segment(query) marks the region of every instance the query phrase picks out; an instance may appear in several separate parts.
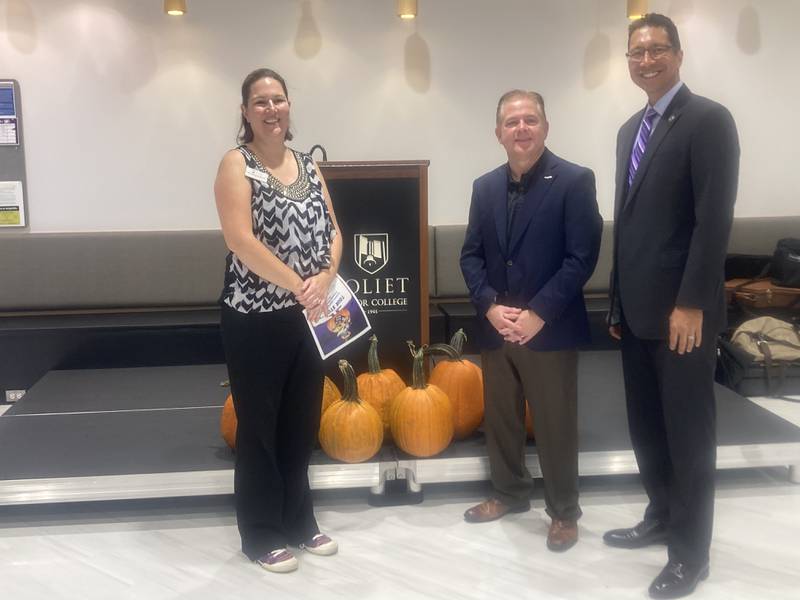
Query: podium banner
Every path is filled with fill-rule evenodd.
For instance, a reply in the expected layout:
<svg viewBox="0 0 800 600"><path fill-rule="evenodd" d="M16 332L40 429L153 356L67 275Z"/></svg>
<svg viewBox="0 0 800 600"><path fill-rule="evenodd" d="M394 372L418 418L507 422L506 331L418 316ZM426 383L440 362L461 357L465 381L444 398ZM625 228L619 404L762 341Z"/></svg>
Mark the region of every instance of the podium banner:
<svg viewBox="0 0 800 600"><path fill-rule="evenodd" d="M412 362L406 343L409 339L419 344L428 342L427 161L405 161L401 162L322 162L320 167L326 180L343 238L343 253L339 274L358 298L379 341L378 349L382 366L395 369L406 381L410 380ZM367 370L366 357L369 343L366 337L356 341L337 354L336 358L345 358L352 363L357 373ZM326 364L326 373L339 384L340 377L335 364Z"/></svg>

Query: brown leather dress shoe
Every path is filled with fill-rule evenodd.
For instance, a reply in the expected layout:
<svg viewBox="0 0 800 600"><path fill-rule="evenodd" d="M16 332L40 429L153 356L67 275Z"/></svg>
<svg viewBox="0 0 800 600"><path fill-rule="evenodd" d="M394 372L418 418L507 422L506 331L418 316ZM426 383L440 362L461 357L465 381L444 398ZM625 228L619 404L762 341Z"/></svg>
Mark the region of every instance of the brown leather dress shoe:
<svg viewBox="0 0 800 600"><path fill-rule="evenodd" d="M464 514L465 521L472 523L480 523L492 521L500 518L509 513L520 513L530 510L530 504L515 507L509 506L499 500L492 498L470 508Z"/></svg>
<svg viewBox="0 0 800 600"><path fill-rule="evenodd" d="M577 522L573 520L567 520L553 519L547 537L547 546L549 550L556 552L563 552L575 545L578 540L578 531Z"/></svg>

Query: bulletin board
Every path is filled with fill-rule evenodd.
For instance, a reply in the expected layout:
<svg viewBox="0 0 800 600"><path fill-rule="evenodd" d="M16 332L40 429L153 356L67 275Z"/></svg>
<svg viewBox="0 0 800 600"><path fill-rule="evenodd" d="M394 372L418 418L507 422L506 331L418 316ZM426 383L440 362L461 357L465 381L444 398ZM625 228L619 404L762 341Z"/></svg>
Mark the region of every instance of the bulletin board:
<svg viewBox="0 0 800 600"><path fill-rule="evenodd" d="M20 87L17 80L0 78L0 230L25 228L29 227L27 189Z"/></svg>

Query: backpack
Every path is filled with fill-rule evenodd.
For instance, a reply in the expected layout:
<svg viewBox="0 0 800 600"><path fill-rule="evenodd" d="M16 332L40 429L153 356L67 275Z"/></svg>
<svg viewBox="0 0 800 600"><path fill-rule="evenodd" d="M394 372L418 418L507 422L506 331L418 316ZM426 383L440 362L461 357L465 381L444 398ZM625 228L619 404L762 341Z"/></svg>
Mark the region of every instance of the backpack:
<svg viewBox="0 0 800 600"><path fill-rule="evenodd" d="M783 238L778 241L773 256L770 266L770 273L772 277L772 281L776 286L787 287L800 288L800 239L794 238Z"/></svg>

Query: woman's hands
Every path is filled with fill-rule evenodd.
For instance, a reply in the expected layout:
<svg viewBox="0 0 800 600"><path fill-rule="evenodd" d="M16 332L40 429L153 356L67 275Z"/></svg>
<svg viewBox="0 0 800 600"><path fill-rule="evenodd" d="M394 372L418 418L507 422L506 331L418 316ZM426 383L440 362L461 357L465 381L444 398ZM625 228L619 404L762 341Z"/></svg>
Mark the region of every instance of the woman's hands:
<svg viewBox="0 0 800 600"><path fill-rule="evenodd" d="M329 288L334 278L334 274L328 270L324 270L319 273L304 280L299 287L295 294L297 300L307 311L309 321L314 322L327 313L328 308L327 303L327 297Z"/></svg>

